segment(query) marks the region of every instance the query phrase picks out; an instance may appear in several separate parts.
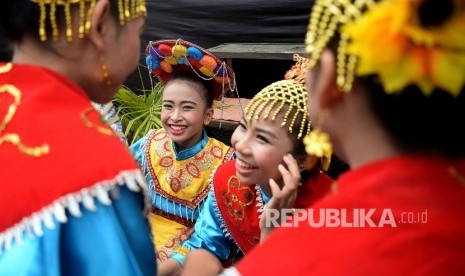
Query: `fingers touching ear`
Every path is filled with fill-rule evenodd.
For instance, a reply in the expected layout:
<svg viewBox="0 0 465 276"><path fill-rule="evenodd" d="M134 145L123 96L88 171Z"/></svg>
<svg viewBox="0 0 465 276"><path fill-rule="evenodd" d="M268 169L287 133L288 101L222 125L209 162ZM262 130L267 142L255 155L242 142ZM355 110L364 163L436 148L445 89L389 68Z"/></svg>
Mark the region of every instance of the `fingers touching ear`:
<svg viewBox="0 0 465 276"><path fill-rule="evenodd" d="M109 23L111 22L111 17L110 4L108 0L103 0L99 1L96 1L95 5L94 12L91 18L91 26L89 31L88 38L96 48L99 53L103 53L105 46L104 40L103 38L109 27Z"/></svg>

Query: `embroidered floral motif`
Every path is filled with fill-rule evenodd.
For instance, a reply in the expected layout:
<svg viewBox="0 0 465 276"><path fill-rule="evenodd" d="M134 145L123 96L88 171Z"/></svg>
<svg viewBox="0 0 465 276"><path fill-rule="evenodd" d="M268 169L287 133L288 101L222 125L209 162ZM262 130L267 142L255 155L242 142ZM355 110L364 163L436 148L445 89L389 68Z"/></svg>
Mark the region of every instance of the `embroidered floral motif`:
<svg viewBox="0 0 465 276"><path fill-rule="evenodd" d="M165 260L168 259L171 254L175 252L180 253L185 256L188 252L188 249L185 247L181 247L180 244L185 240L190 237L191 233L192 235L193 229L191 228L187 228L178 233L172 238L168 240L166 244L162 247L161 248L157 248L157 261L160 262Z"/></svg>
<svg viewBox="0 0 465 276"><path fill-rule="evenodd" d="M169 184L172 191L177 192L186 187L195 179L200 179L203 172L211 168L216 159L222 159L224 155L222 149L214 145L212 148L204 149L194 158L193 158L188 162L179 166L180 163L175 163L174 153L168 136L165 131L154 136L154 140L162 143L163 146L155 147L156 154L161 157L158 164L166 169L165 180Z"/></svg>
<svg viewBox="0 0 465 276"><path fill-rule="evenodd" d="M253 190L249 186L245 185L241 185L236 176L231 176L228 181L227 187L227 191L223 193L222 198L223 202L226 206L229 213L236 221L241 221L244 219L245 207L251 205L255 199Z"/></svg>
<svg viewBox="0 0 465 276"><path fill-rule="evenodd" d="M147 139L146 145L144 146L145 156L148 165L147 168L152 179L153 183L152 188L160 197L179 204L184 205L192 209L197 208L198 204L207 196L209 189L208 181L207 180L213 170L220 164L231 159L233 152L232 148L216 140L209 138L207 143L203 149L193 157L183 160L175 160L175 156L171 141L163 128L152 132Z"/></svg>

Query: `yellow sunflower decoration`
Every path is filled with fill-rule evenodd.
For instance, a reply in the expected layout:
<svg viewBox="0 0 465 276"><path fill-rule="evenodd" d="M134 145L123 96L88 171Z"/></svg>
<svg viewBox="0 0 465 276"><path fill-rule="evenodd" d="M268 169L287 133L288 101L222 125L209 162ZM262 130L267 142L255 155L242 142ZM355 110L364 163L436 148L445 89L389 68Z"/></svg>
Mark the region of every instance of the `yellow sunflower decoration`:
<svg viewBox="0 0 465 276"><path fill-rule="evenodd" d="M457 97L465 82L465 57L465 13L463 9L458 11L440 26L426 28L421 25L416 13L421 0L384 0L376 8L369 11L362 17L353 23L345 26L342 30L351 39L347 48L347 53L359 57L359 63L356 70L356 75L378 74L387 94L399 91L410 84L417 84L425 95L429 95L437 87L447 91Z"/></svg>
<svg viewBox="0 0 465 276"><path fill-rule="evenodd" d="M337 82L340 89L347 92L351 89L354 77L375 74L379 76L386 93L390 94L402 91L406 86L413 84L417 85L425 95L430 95L435 87L440 88L455 96L459 94L465 83L465 51L465 0L452 0L451 14L441 23L433 26L425 26L421 23L419 9L426 0L383 0L378 2L371 0L317 0L311 15L306 40L306 50L310 59L310 68L314 67L321 54L322 50L328 43L337 31L341 36L337 53L338 78Z"/></svg>

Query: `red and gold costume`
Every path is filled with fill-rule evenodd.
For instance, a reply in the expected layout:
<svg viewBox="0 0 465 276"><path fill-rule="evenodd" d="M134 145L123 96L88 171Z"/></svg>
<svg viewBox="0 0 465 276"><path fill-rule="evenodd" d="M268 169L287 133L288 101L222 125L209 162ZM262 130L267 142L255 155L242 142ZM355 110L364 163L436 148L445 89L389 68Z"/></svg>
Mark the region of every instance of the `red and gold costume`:
<svg viewBox="0 0 465 276"><path fill-rule="evenodd" d="M213 253L227 265L229 260L234 256L234 249L239 249L242 253L246 254L260 242L260 234L259 219L263 210L263 206L271 199L266 197L259 185L242 183L236 178L235 159L219 166L213 177L212 190L207 199L203 210L195 226L195 231L190 238L183 243L181 247L170 256L182 264L186 254L190 251L200 248L206 249ZM319 172L314 172L298 190L295 208L301 208L313 203L326 195L333 181L326 174Z"/></svg>
<svg viewBox="0 0 465 276"><path fill-rule="evenodd" d="M219 168L213 179L214 189L214 193L220 213L222 219L225 225L225 230L239 247L245 255L260 242L260 236L259 217L263 210L264 203L259 190L259 184L251 185L240 182L236 177L235 160L225 164ZM329 189L330 185L333 181L325 174L321 172L315 172L315 174L299 187L296 200L294 204L294 208L303 208L313 203L324 196Z"/></svg>
<svg viewBox="0 0 465 276"><path fill-rule="evenodd" d="M81 232L68 232L71 228L83 226L83 234L110 223L116 227L106 229L107 237L118 237L129 241L122 252L129 256L134 248L141 251L148 249L144 241L150 243L150 234L142 208L143 196L133 193L142 191L145 186L143 177L136 163L127 149L109 127L99 121L99 114L92 106L84 91L66 78L48 69L33 66L8 64L0 64L0 169L1 173L0 200L0 271L7 272L9 265L14 265L13 261L5 261L11 251L17 257L18 251L25 250L21 260L28 264L30 257L40 262L40 250L46 250L51 262L54 257L67 258L67 243L71 244L74 236L78 242ZM79 258L84 269L94 254L103 256L111 252L103 248L93 249L89 246L88 258L78 254L79 248L73 253ZM116 208L131 197L138 198L140 204L126 205L127 217L119 216ZM54 275L53 266L47 267L41 262L35 266L37 273L45 275ZM142 231L136 235L147 235L136 242L127 231L134 227ZM120 260L115 257L115 269L126 264L123 256ZM94 224L88 220L92 216L100 216L101 224ZM96 231L89 239L107 240ZM28 252L29 246L36 243L45 243ZM61 269L65 272L67 263L63 261ZM111 215L107 211L113 208L117 211ZM154 263L150 263L150 269L145 272L154 270ZM137 267L141 272L148 268ZM132 226L128 226L127 221L132 221ZM153 249L144 254L153 254ZM119 230L118 225L123 227L124 231ZM62 234L56 236L53 231ZM145 261L141 259L134 264ZM53 242L57 246L49 246ZM119 240L113 240L117 245ZM33 266L23 266L27 269ZM111 155L111 162L107 161ZM121 235L127 235L124 239ZM61 255L55 255L59 251Z"/></svg>

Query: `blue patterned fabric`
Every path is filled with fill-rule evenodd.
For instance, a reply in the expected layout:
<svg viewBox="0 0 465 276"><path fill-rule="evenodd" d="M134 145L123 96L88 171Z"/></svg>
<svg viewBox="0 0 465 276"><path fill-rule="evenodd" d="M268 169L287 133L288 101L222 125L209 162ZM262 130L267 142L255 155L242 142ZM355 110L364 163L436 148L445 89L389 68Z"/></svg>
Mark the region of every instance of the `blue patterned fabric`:
<svg viewBox="0 0 465 276"><path fill-rule="evenodd" d="M190 237L190 238L181 243L181 246L186 247L191 251L200 248L205 249L214 254L220 260L225 261L231 257L232 249L238 249L233 240L224 233L221 226L223 223L218 209L216 206L217 202L213 190L210 191L205 201L205 205L196 222L194 227L195 231ZM176 260L181 264L183 264L185 260L185 256L179 253L174 253L169 257ZM268 203L271 197L264 193L260 187L260 193L264 204Z"/></svg>
<svg viewBox="0 0 465 276"><path fill-rule="evenodd" d="M76 217L67 213L68 221L62 224L54 219L54 230L43 226L43 235L39 237L28 234L24 235L22 244L14 243L11 249L0 252L0 275L30 276L35 275L41 276L76 275L83 276L120 275L124 276L151 275L156 275L156 266L155 255L148 225L145 216L140 210L144 203L139 193L133 193L125 187L120 187L118 198L113 200L112 205L104 205L95 199L96 211L90 211L81 205L81 217Z"/></svg>

